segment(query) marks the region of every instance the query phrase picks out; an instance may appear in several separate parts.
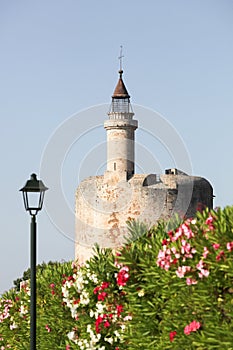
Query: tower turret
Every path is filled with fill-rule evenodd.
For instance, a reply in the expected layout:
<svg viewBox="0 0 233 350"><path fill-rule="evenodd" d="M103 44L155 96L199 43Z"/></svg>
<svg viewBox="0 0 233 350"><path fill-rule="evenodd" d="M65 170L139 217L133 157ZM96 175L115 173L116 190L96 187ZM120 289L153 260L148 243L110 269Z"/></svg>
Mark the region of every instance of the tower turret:
<svg viewBox="0 0 233 350"><path fill-rule="evenodd" d="M133 176L135 167L134 132L138 126L138 122L132 119L134 115L130 101L130 97L124 83L122 78L123 70L119 69L119 79L113 94L109 114L108 112L109 119L105 121L104 126L107 131L107 172L113 172L118 175L118 178L127 180Z"/></svg>

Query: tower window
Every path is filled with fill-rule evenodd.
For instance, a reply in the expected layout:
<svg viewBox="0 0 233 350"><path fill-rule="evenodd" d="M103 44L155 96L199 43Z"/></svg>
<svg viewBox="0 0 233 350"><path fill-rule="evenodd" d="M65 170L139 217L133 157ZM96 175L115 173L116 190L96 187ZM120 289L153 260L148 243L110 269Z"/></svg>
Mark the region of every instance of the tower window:
<svg viewBox="0 0 233 350"><path fill-rule="evenodd" d="M116 163L114 161L114 171L116 171Z"/></svg>

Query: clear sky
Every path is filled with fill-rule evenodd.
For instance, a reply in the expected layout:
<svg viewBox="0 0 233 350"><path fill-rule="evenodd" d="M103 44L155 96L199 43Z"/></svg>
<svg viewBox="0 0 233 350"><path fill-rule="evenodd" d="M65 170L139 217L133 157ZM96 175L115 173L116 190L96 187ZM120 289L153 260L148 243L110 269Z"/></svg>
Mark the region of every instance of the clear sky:
<svg viewBox="0 0 233 350"><path fill-rule="evenodd" d="M32 172L44 174L42 181L50 188L45 199L45 203L60 185L62 197L54 203L54 214L45 208L38 216L38 262L74 259L74 202L75 190L81 178L93 175L93 168L87 160L91 153L95 154L95 174L104 170L105 153L96 149L105 142L105 132L102 126L111 100L111 96L118 79L119 49L123 44L123 57L124 80L130 94L132 103L160 113L184 143L190 158L193 174L203 176L214 186L215 206L233 205L232 176L233 172L232 151L233 107L233 4L231 0L174 0L116 1L42 0L38 1L12 0L0 2L0 55L1 179L1 218L0 293L12 286L12 281L21 275L29 267L29 229L30 217L24 210L21 195L19 191ZM170 165L163 149L144 132L137 130L137 143L146 146L157 160L162 170ZM53 148L54 168L57 172L57 179L46 175L46 164L52 159L48 157L51 144ZM139 112L135 117L141 125L150 128L149 117L136 107ZM159 137L161 130L151 116L151 131ZM68 222L69 228L65 233L60 220ZM62 159L58 160L60 152L64 145L65 151ZM64 208L64 197L69 209L69 215ZM177 145L175 141L172 147L175 152ZM144 167L140 159L139 169Z"/></svg>

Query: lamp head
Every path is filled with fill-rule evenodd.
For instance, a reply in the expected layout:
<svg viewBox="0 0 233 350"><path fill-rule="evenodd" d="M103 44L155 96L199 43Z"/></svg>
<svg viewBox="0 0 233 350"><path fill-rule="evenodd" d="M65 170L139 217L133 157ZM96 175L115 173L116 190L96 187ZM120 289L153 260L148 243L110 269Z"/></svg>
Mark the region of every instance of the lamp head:
<svg viewBox="0 0 233 350"><path fill-rule="evenodd" d="M26 183L24 187L19 190L23 192L23 198L26 211L29 211L30 215L37 215L38 211L42 209L45 191L49 189L45 185L42 181L37 179L37 175L33 173L30 178Z"/></svg>

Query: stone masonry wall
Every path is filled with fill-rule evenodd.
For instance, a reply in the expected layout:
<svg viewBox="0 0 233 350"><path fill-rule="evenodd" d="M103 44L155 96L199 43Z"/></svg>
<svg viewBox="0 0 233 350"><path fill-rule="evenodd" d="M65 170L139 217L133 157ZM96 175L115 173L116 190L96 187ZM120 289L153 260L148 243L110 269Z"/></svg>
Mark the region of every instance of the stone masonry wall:
<svg viewBox="0 0 233 350"><path fill-rule="evenodd" d="M200 204L207 206L212 207L212 187L205 179L187 176L163 175L159 176L152 174L135 175L128 181L124 180L120 182L118 177L108 175L108 177L102 176L90 177L83 181L78 188L76 194L76 238L75 255L81 263L91 256L93 247L96 242L101 247L115 248L122 245L124 241L124 237L127 233L126 221L132 219L143 221L149 226L155 224L158 219L171 217L174 213L185 214L192 217Z"/></svg>

